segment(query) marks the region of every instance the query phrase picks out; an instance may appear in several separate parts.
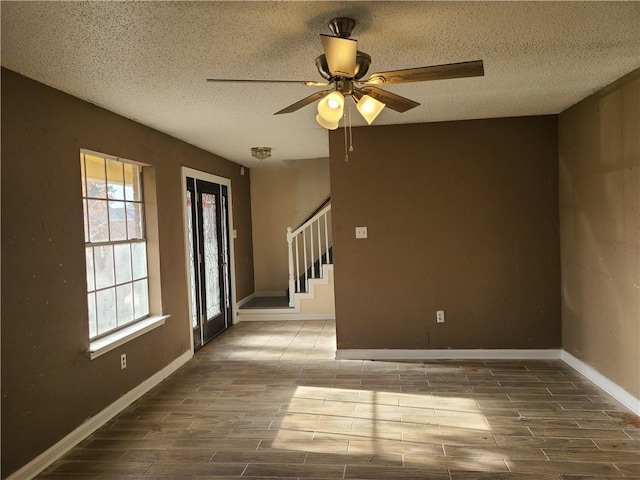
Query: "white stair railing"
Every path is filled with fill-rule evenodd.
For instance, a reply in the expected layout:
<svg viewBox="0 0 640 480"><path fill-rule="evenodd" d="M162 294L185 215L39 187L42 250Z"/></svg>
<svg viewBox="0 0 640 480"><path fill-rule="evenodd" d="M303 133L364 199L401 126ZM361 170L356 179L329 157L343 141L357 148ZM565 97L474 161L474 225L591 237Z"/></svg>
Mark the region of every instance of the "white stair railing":
<svg viewBox="0 0 640 480"><path fill-rule="evenodd" d="M295 230L292 231L291 227L287 228L288 257L289 269L289 305L294 307L294 293L309 292L308 280L314 278L322 278L324 264L333 264L333 259L330 249L332 245L331 222L331 204L329 204Z"/></svg>

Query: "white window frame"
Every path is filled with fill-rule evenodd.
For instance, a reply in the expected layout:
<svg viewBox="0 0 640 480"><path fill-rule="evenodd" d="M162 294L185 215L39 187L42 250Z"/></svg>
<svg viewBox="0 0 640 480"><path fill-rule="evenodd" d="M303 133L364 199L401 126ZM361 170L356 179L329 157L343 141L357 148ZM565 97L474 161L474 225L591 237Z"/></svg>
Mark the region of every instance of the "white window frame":
<svg viewBox="0 0 640 480"><path fill-rule="evenodd" d="M91 359L96 358L139 336L164 324L169 315L155 315L151 313L151 301L150 296L151 282L149 268L149 254L147 238L145 234L146 228L146 199L142 173L146 165L106 154L85 149L81 149L81 160L84 166L85 154L105 159L105 171L107 160L113 160L125 164L131 164L137 166L140 170L140 179L141 197L139 202L142 213L142 238L136 238L124 240L111 240L95 243L91 243L86 232L85 237L85 256L87 247L129 244L144 242L146 253L145 260L146 276L134 279L133 274L129 281L118 283L115 277L113 287L130 284L133 293L134 282L145 278L147 286L147 300L148 310L145 314L133 319L106 332L97 334L89 338L89 346L88 353ZM85 186L82 198L83 204L89 199L86 187L87 172L83 167L82 172L82 181ZM87 302L89 302L89 294L101 290L94 284L94 290L89 290L89 279L87 279ZM89 325L89 312L87 308L87 325ZM86 207L82 215L87 215ZM85 272L86 270L86 255L85 258ZM116 312L118 307L114 305Z"/></svg>

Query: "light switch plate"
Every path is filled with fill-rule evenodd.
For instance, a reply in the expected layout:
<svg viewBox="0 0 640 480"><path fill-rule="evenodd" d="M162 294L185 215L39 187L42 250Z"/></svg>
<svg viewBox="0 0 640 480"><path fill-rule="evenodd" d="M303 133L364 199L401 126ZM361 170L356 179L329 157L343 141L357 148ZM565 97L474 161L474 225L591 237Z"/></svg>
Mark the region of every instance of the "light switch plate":
<svg viewBox="0 0 640 480"><path fill-rule="evenodd" d="M368 238L367 229L367 227L355 227L355 235L356 239L364 239Z"/></svg>

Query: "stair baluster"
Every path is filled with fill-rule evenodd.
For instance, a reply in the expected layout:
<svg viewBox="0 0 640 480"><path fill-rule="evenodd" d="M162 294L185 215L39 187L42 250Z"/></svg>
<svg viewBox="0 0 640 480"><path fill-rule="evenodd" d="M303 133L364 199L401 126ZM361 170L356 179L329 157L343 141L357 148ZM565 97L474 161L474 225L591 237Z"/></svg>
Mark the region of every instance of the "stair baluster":
<svg viewBox="0 0 640 480"><path fill-rule="evenodd" d="M332 239L330 225L331 204L329 203L301 226L294 230L287 228L287 235L289 270L289 303L292 308L295 304L295 293L309 292L308 280L312 278L323 278L323 265L332 263ZM302 258L300 258L299 242L302 242ZM317 259L315 258L316 248L314 244L314 236L317 243ZM324 235L321 233L324 226ZM294 252L294 242L295 244L295 255Z"/></svg>

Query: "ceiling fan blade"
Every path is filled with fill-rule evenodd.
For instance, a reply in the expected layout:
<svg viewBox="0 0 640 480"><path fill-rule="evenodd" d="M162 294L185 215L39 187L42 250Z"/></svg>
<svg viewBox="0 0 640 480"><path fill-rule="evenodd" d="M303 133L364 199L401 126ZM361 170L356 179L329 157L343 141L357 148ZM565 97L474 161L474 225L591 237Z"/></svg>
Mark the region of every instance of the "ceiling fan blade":
<svg viewBox="0 0 640 480"><path fill-rule="evenodd" d="M365 85L383 85L436 80L482 76L484 75L483 60L472 61L422 67L384 72L374 73L365 81L361 82Z"/></svg>
<svg viewBox="0 0 640 480"><path fill-rule="evenodd" d="M357 41L352 39L330 36L321 34L321 38L329 70L332 75L352 78L356 75L357 61Z"/></svg>
<svg viewBox="0 0 640 480"><path fill-rule="evenodd" d="M296 84L300 84L308 86L321 87L325 87L331 84L328 82L310 81L288 80L267 80L245 79L213 79L209 78L205 80L208 82L231 83L275 83Z"/></svg>
<svg viewBox="0 0 640 480"><path fill-rule="evenodd" d="M334 90L326 90L317 92L296 102L281 110L273 114L275 115L289 113L291 113L313 102L322 98L332 92Z"/></svg>
<svg viewBox="0 0 640 480"><path fill-rule="evenodd" d="M386 91L374 86L368 86L362 89L358 89L357 93L362 94L366 94L375 99L385 104L389 108L400 113L405 112L420 105L420 103L414 101L390 92Z"/></svg>

